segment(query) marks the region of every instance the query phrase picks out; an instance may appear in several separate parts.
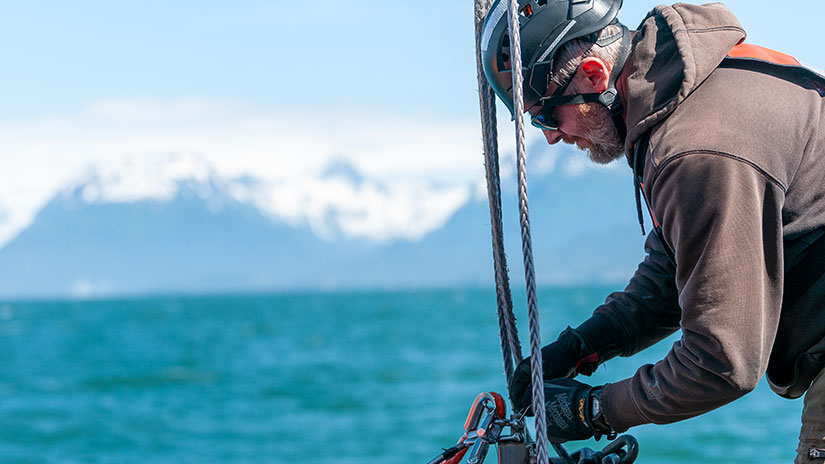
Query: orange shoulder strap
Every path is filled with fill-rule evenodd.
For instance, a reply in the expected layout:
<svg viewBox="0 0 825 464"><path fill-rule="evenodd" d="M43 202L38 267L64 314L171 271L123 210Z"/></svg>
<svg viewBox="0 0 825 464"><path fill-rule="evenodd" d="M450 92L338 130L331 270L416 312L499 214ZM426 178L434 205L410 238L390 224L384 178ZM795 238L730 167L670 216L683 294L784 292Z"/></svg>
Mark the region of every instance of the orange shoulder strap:
<svg viewBox="0 0 825 464"><path fill-rule="evenodd" d="M807 73L809 77L813 77L814 81L808 81L808 85L812 85L822 96L825 96L825 72L802 62L792 56L763 47L755 45L742 43L733 47L728 54L727 58L733 61L761 63L765 63L787 69L797 69Z"/></svg>
<svg viewBox="0 0 825 464"><path fill-rule="evenodd" d="M767 48L755 45L742 43L734 47L727 55L732 58L742 58L759 60L781 65L798 66L803 66L796 58Z"/></svg>

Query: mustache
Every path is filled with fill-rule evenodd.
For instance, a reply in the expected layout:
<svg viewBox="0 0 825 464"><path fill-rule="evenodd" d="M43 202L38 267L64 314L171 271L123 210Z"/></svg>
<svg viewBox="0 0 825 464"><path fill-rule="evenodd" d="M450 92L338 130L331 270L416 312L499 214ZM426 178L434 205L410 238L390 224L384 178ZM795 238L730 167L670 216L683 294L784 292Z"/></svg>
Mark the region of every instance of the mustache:
<svg viewBox="0 0 825 464"><path fill-rule="evenodd" d="M589 147L594 144L588 139L581 137L565 135L566 136L562 136L562 141L569 145L574 145L580 148L585 149L582 147Z"/></svg>

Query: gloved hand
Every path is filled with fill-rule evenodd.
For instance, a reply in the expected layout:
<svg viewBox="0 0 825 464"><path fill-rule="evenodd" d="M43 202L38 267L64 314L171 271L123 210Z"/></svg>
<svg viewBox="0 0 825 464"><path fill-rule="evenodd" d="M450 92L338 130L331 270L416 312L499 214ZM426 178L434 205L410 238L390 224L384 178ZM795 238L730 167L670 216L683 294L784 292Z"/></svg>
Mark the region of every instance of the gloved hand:
<svg viewBox="0 0 825 464"><path fill-rule="evenodd" d="M564 378L544 383L545 405L548 439L555 443L563 443L569 440L585 440L595 435L591 423L590 417L592 387L572 379Z"/></svg>
<svg viewBox="0 0 825 464"><path fill-rule="evenodd" d="M576 330L569 327L559 335L556 341L542 348L542 364L544 379L546 381L560 378L573 377L578 374L591 375L596 369L600 361L599 355L589 348L585 342L584 337ZM516 366L509 388L510 398L516 412L524 411L530 406L532 397L531 386L531 372L530 357L526 357Z"/></svg>
<svg viewBox="0 0 825 464"><path fill-rule="evenodd" d="M602 387L592 387L572 379L563 378L544 383L545 405L548 438L550 442L561 443L570 440L583 440L595 436L597 440L605 435L612 439L616 438L616 433L607 423L603 414L600 399Z"/></svg>

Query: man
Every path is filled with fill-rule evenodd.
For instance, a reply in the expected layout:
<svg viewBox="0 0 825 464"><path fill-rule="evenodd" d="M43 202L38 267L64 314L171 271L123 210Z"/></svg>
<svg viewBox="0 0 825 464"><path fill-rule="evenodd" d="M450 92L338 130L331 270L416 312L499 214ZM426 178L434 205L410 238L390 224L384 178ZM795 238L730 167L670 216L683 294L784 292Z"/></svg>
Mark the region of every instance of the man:
<svg viewBox="0 0 825 464"><path fill-rule="evenodd" d="M625 156L635 174L640 218L644 199L656 229L644 246L648 254L623 292L614 293L578 329L569 328L542 350L549 435L554 442L613 434L644 423L670 423L694 417L733 401L752 390L765 373L774 391L788 399L806 395L796 463L825 460L825 291L825 78L786 55L744 44L745 33L732 13L721 4L658 6L633 33L616 21L622 0L519 0L525 107L550 144L563 141L587 150L592 160L603 164ZM499 97L513 110L506 0L494 2L484 26L481 43L485 74ZM598 365L617 355L631 356L680 329L683 335L661 362L640 367L632 378L594 388L572 379L576 374L591 374ZM519 363L509 392L515 407L524 410L530 406L529 361Z"/></svg>

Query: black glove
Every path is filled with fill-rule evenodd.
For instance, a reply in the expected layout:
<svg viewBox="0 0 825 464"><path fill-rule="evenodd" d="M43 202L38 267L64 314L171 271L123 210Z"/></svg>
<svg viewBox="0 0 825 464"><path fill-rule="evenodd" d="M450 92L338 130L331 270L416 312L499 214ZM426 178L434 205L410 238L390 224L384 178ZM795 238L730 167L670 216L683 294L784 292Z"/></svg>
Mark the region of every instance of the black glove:
<svg viewBox="0 0 825 464"><path fill-rule="evenodd" d="M542 348L542 366L544 381L568 377L573 377L578 374L590 375L596 370L600 361L599 356L587 346L583 336L576 330L569 327L559 335L556 341ZM509 388L510 397L515 411L523 411L531 405L531 370L530 357L526 357L516 366Z"/></svg>
<svg viewBox="0 0 825 464"><path fill-rule="evenodd" d="M545 407L548 437L549 441L556 443L562 443L569 440L584 440L595 436L598 440L603 434L611 438L615 438L615 432L609 427L604 419L599 401L601 387L592 387L572 379L559 379L544 383Z"/></svg>

